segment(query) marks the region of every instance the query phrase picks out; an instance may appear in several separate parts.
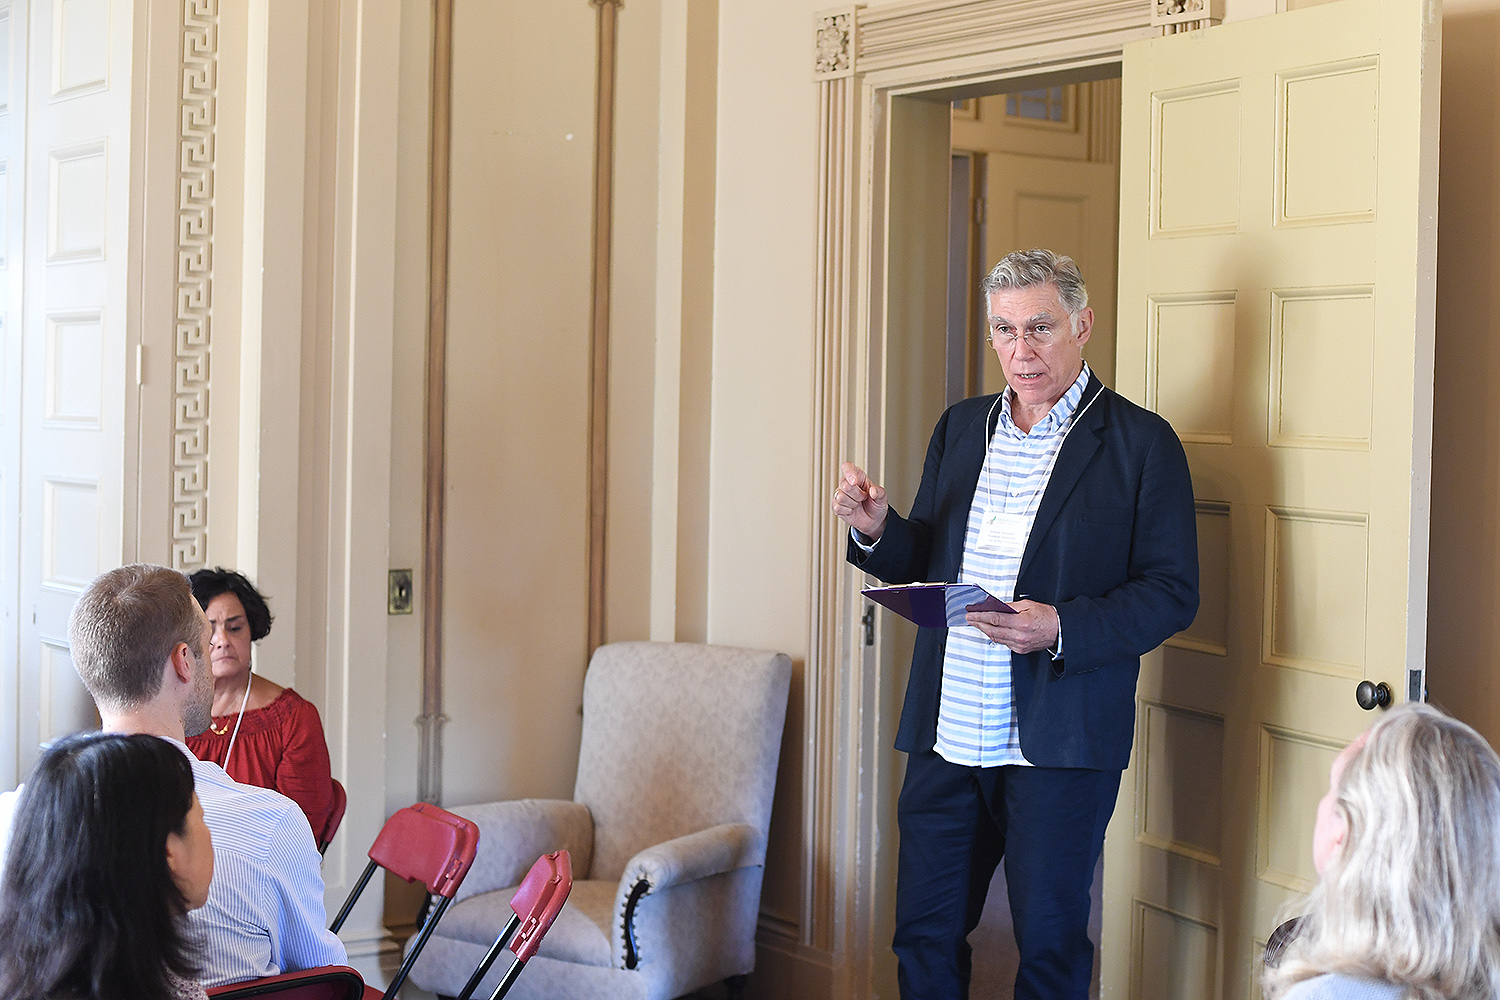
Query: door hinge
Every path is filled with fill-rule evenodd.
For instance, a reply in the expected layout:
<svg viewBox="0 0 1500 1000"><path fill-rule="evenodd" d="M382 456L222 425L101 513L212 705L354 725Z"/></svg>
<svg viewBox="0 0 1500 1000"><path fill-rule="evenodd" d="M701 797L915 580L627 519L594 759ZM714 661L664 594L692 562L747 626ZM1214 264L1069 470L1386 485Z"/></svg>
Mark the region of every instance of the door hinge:
<svg viewBox="0 0 1500 1000"><path fill-rule="evenodd" d="M873 604L866 605L866 609L860 620L864 634L864 646L874 646L874 627L875 609Z"/></svg>
<svg viewBox="0 0 1500 1000"><path fill-rule="evenodd" d="M986 200L983 196L974 198L974 225L981 227L985 226L986 204Z"/></svg>

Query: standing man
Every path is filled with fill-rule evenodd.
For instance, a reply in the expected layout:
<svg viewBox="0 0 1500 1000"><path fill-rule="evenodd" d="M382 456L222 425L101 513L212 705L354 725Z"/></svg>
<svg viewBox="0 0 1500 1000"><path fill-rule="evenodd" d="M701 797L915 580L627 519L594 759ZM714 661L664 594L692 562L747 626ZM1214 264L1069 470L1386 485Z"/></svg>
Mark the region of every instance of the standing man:
<svg viewBox="0 0 1500 1000"><path fill-rule="evenodd" d="M294 801L272 790L236 783L216 764L199 760L186 748L185 737L200 734L209 724L214 682L207 656L211 627L183 574L161 566L136 563L97 576L76 602L70 618L70 651L76 671L96 702L105 732L152 735L172 742L189 759L205 822L212 836L214 870L206 904L186 915L191 935L202 950L202 985L208 987L348 961L342 942L327 929L319 856L306 818ZM0 793L0 862L4 855L19 792Z"/></svg>
<svg viewBox="0 0 1500 1000"><path fill-rule="evenodd" d="M1003 857L1020 960L1016 1000L1084 1000L1089 993L1093 948L1087 934L1092 879L1132 743L1139 657L1192 623L1199 602L1194 499L1186 456L1168 422L1105 388L1081 358L1094 322L1082 277L1072 259L1042 249L1007 254L982 283L992 344L1008 382L1003 393L964 400L945 411L931 438L918 493L907 518L890 509L885 491L852 463L843 464L832 508L852 529L847 558L866 573L888 582L974 582L1012 606L1016 613L973 612L963 627L919 630L896 745L909 756L898 808L900 843L894 947L903 999L967 997L972 955L966 939L980 918L994 869Z"/></svg>

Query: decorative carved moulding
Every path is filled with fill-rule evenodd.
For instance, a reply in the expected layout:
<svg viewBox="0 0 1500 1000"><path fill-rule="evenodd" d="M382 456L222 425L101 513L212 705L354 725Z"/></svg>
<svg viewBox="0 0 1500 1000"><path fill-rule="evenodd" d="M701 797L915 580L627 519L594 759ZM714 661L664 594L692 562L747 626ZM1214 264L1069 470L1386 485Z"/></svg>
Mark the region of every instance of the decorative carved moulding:
<svg viewBox="0 0 1500 1000"><path fill-rule="evenodd" d="M815 37L814 78L819 81L845 78L853 75L855 64L855 37L859 7L852 6L819 13Z"/></svg>
<svg viewBox="0 0 1500 1000"><path fill-rule="evenodd" d="M1222 19L1222 0L908 0L894 3L836 9L819 14L816 29L815 79L821 79L1021 49L1042 44L1054 47L1072 39L1147 29L1158 23L1156 9L1188 4L1213 7L1207 15L1196 13L1184 18L1172 13L1175 22L1207 17Z"/></svg>
<svg viewBox="0 0 1500 1000"><path fill-rule="evenodd" d="M1158 27L1163 35L1208 27L1221 23L1224 17L1224 0L1152 0L1151 19L1153 26Z"/></svg>
<svg viewBox="0 0 1500 1000"><path fill-rule="evenodd" d="M210 368L217 99L218 0L182 0L178 236L175 322L172 559L174 568L187 570L203 566L207 553L207 529Z"/></svg>

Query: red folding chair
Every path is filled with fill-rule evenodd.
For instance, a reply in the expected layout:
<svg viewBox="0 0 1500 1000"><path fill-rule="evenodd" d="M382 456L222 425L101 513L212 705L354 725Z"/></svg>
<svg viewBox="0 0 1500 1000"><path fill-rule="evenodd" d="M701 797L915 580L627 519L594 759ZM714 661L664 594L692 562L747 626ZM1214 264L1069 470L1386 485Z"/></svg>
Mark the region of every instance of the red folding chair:
<svg viewBox="0 0 1500 1000"><path fill-rule="evenodd" d="M536 952L570 893L573 883L569 853L564 850L540 857L516 891L510 904L514 914L493 944L459 995L459 1000L469 1000L480 982L508 943L516 958L502 978L490 1000L499 1000L506 995L525 964Z"/></svg>
<svg viewBox="0 0 1500 1000"><path fill-rule="evenodd" d="M356 971L342 967L324 967L215 988L207 992L217 1000L229 1000L273 994L286 1000L372 1000L394 998L474 861L479 835L477 825L431 804L418 803L392 814L368 852L370 861L329 929L338 932L378 866L410 882L420 881L438 901L428 912L415 944L384 994L363 983ZM303 992L312 989L329 991L337 981L346 992ZM355 993L350 976L360 987Z"/></svg>
<svg viewBox="0 0 1500 1000"><path fill-rule="evenodd" d="M207 989L207 995L218 1000L237 1000L274 994L278 1000L363 1000L367 988L356 969L340 966L330 966L253 980Z"/></svg>
<svg viewBox="0 0 1500 1000"><path fill-rule="evenodd" d="M345 813L347 805L347 794L341 783L336 779L332 779L332 808L321 830L317 836L317 844L320 854L324 854L334 837L340 825Z"/></svg>

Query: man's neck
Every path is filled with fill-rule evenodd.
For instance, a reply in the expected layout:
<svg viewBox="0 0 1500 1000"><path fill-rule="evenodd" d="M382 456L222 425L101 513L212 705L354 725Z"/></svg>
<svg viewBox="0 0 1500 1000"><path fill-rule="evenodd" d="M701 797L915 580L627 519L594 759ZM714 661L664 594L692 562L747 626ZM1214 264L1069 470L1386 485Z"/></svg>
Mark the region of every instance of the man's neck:
<svg viewBox="0 0 1500 1000"><path fill-rule="evenodd" d="M1010 419L1023 434L1027 434L1039 422L1044 419L1071 389L1084 370L1084 366L1080 365L1066 385L1065 389L1057 398L1034 407L1029 407L1022 403L1014 391L1007 386L1006 391L1010 397Z"/></svg>
<svg viewBox="0 0 1500 1000"><path fill-rule="evenodd" d="M152 735L185 743L185 732L180 716L155 705L147 705L117 712L101 712L102 729L107 732Z"/></svg>

